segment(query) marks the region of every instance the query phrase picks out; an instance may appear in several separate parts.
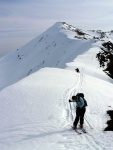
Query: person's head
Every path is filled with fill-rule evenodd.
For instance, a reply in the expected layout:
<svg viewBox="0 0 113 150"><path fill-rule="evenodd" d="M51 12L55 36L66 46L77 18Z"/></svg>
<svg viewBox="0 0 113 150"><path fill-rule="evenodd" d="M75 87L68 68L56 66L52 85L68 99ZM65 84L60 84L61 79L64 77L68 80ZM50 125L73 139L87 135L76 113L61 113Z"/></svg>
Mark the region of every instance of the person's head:
<svg viewBox="0 0 113 150"><path fill-rule="evenodd" d="M72 96L72 100L76 101L77 100L77 96Z"/></svg>

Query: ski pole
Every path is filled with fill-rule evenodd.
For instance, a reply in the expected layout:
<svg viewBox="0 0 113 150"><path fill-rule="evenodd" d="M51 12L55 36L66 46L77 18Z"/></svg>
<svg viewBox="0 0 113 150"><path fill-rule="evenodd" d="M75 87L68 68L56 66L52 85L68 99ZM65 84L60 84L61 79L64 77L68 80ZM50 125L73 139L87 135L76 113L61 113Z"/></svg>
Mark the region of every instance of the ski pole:
<svg viewBox="0 0 113 150"><path fill-rule="evenodd" d="M85 117L84 118L90 127L92 130L93 128L92 127ZM82 116L82 112L80 110L80 112Z"/></svg>
<svg viewBox="0 0 113 150"><path fill-rule="evenodd" d="M89 123L85 117L84 118L90 127L92 129L93 129L91 125Z"/></svg>
<svg viewBox="0 0 113 150"><path fill-rule="evenodd" d="M72 121L73 121L72 109L70 102L71 101L69 101L71 113Z"/></svg>

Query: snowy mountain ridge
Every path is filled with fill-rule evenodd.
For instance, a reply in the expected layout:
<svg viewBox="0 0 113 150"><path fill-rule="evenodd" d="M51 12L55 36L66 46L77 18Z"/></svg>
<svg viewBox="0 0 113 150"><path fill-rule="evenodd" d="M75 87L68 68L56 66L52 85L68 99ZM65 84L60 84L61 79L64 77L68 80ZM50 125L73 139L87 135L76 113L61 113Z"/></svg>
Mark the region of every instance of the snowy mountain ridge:
<svg viewBox="0 0 113 150"><path fill-rule="evenodd" d="M1 80L0 85L0 89L1 89L13 83L14 83L23 78L34 72L35 72L41 68L46 67L57 67L64 68L66 63L70 61L76 57L77 56L73 56L73 54L76 48L76 44L77 45L77 49L80 49L81 45L85 44L83 43L88 43L88 47L92 46L91 45L91 42L87 41L74 40L67 38L68 37L64 34L61 23L58 22L49 29L33 40L25 45L21 48L16 50L16 51L11 53L4 57L0 60L0 68L2 71L0 75ZM11 78L7 78L7 73L10 77Z"/></svg>
<svg viewBox="0 0 113 150"><path fill-rule="evenodd" d="M2 70L0 74L0 89L1 89L20 80L21 79L39 70L40 68L47 67L65 68L67 63L74 60L74 58L78 56L78 54L82 53L84 48L84 52L88 50L91 46L92 48L92 42L93 44L95 40L94 38L94 34L96 39L100 39L104 40L104 39L101 34L104 32L98 31L84 31L76 28L63 22L57 22L51 27L46 31L39 36L28 43L26 44L22 47L0 59L0 70ZM7 73L10 77L11 78L7 78ZM106 35L105 38L106 40Z"/></svg>
<svg viewBox="0 0 113 150"><path fill-rule="evenodd" d="M88 30L86 31L75 27L64 22L60 22L62 23L62 28L66 29L64 30L69 30L73 32L75 32L75 38L86 39L97 39L102 40L102 39L107 37L107 38L111 36L112 38L113 36L113 31L103 32L105 31L99 30Z"/></svg>
<svg viewBox="0 0 113 150"><path fill-rule="evenodd" d="M0 69L2 70L0 73L0 95L0 121L1 119L0 128L0 150L52 150L68 150L66 149L75 150L75 149L82 150L112 150L113 146L112 138L113 134L111 131L103 132L107 125L106 123L110 118L106 113L107 110L113 109L113 80L103 72L104 66L101 68L98 60L96 56L102 49L111 52L112 47L112 34L107 37L100 37L100 31L96 32L90 31L82 31L85 35L81 35L72 30L66 29L70 27L63 23L57 23L36 38L16 51L0 59ZM87 134L83 134L79 135L71 129L76 113L76 107L75 103L68 104L72 96L77 94L79 92L84 92L88 105L86 109L84 124ZM75 68L79 68L80 73L76 72ZM89 124L90 124L93 128L92 130ZM95 36L98 38L91 38Z"/></svg>

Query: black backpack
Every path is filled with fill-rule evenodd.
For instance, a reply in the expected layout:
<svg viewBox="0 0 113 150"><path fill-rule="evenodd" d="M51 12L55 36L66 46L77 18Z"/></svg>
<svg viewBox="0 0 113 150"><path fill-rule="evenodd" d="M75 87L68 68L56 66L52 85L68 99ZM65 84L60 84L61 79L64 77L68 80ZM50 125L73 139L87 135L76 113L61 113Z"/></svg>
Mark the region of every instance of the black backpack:
<svg viewBox="0 0 113 150"><path fill-rule="evenodd" d="M75 96L82 97L84 101L84 106L83 107L89 106L87 104L87 102L84 97L84 94L82 93L77 93L77 95Z"/></svg>

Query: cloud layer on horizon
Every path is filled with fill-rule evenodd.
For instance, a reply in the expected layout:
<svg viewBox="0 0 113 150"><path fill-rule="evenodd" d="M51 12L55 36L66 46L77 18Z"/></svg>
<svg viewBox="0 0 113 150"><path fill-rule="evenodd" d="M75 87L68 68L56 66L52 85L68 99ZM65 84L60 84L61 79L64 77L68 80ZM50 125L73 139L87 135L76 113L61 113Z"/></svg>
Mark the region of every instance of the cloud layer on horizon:
<svg viewBox="0 0 113 150"><path fill-rule="evenodd" d="M19 46L21 46L27 42L28 41L37 36L53 24L58 21L64 21L75 26L79 27L83 29L93 29L112 30L113 28L113 21L112 17L113 11L113 1L111 0L105 1L107 0L99 0L101 1L95 0L96 1L90 0L69 0L59 0L55 1L51 0L40 0L42 1L36 0L33 1L29 0L0 0L0 48L0 52L2 52L13 50ZM9 47L7 46L5 45L9 45Z"/></svg>

